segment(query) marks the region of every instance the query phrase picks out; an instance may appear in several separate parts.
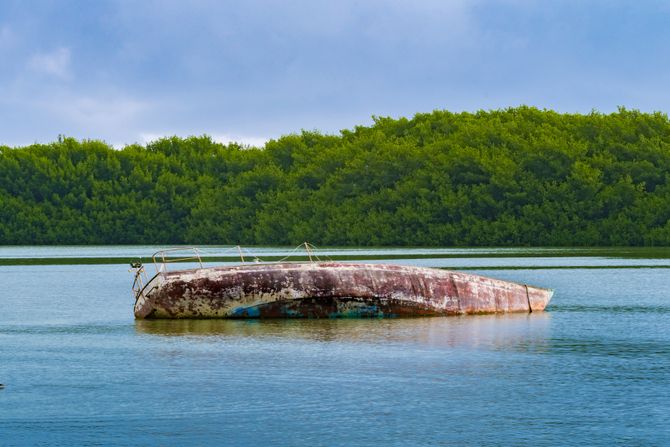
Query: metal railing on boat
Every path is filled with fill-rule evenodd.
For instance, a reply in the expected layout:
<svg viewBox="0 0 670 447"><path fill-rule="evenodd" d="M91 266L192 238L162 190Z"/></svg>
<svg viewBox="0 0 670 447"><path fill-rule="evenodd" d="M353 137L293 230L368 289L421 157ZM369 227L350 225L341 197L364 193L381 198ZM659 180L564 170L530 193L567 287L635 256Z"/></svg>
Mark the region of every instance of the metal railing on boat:
<svg viewBox="0 0 670 447"><path fill-rule="evenodd" d="M203 268L203 262L202 257L203 253L202 249L195 247L178 247L174 248L164 249L153 254L152 259L157 273L168 272L168 264L190 262L195 263L201 268ZM298 256L296 252L301 249L304 250L309 262L321 262L321 258L315 254L316 247L308 242L304 242L296 247L286 256L272 262L283 262L289 260L291 257ZM226 249L223 253L233 251L237 253L242 264L249 262L245 258L245 251L241 246L237 245ZM252 258L254 263L264 262L258 257L246 250L247 258ZM170 255L187 252L189 255L173 257ZM222 252L218 251L218 257Z"/></svg>
<svg viewBox="0 0 670 447"><path fill-rule="evenodd" d="M202 251L199 247L178 247L160 250L152 255L152 259L157 275L168 271L168 264L192 262L203 268ZM132 293L136 300L141 296L146 285L151 281L140 258L136 261L130 262L131 270L134 274L133 286L131 287ZM272 261L275 263L287 262L291 258L297 256L297 251L301 249L305 251L307 257L311 263L322 262L322 260L315 252L318 248L308 242L304 242L296 247L286 256L278 260ZM262 261L259 257L237 245L224 250L224 252L236 251L243 265L250 261L245 261L245 251L248 258L253 259L252 263L267 263L267 261ZM169 257L172 254L180 252L189 252L188 256ZM220 249L217 249L218 255L222 255ZM330 258L325 258L330 261Z"/></svg>
<svg viewBox="0 0 670 447"><path fill-rule="evenodd" d="M177 247L179 248L163 249L153 254L152 259L157 273L163 272L167 271L167 267L169 263L192 262L196 262L201 269L203 266L202 259L200 254L200 250L196 247ZM166 253L185 252L188 251L192 251L194 255L183 257L166 257Z"/></svg>

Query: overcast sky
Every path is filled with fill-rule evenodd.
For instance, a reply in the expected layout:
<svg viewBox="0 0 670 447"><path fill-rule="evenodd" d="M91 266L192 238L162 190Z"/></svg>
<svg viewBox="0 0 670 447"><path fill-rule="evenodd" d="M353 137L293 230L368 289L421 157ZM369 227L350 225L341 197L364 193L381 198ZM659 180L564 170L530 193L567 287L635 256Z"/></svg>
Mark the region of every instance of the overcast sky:
<svg viewBox="0 0 670 447"><path fill-rule="evenodd" d="M525 104L567 112L612 111L619 105L643 110L667 112L670 107L670 1L453 0L429 1L334 0L276 1L26 1L0 0L0 144L18 145L53 141L60 134L81 138L101 139L116 145L145 141L166 135L212 135L216 140L261 144L264 140L304 129L316 129L329 133L371 122L371 115L400 117L442 108L456 111L501 108Z"/></svg>

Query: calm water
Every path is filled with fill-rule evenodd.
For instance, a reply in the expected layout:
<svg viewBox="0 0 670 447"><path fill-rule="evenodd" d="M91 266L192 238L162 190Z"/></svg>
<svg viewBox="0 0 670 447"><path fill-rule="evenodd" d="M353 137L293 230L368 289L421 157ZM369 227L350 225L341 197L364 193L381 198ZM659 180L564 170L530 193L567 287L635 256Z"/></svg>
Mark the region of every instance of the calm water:
<svg viewBox="0 0 670 447"><path fill-rule="evenodd" d="M130 276L125 265L0 266L0 382L7 385L0 393L0 445L70 444L167 445L567 445L670 445L670 268L625 268L627 260L599 258L599 269L478 270L482 274L553 288L557 291L547 312L525 315L386 320L264 321L133 321ZM586 262L578 251L573 258L505 258L506 264L491 264L499 259L470 259L474 266L579 266ZM97 248L92 255L109 256L137 248ZM42 249L15 248L14 254L35 258ZM406 260L420 265L439 265L437 260ZM633 265L655 264L658 260L635 259Z"/></svg>

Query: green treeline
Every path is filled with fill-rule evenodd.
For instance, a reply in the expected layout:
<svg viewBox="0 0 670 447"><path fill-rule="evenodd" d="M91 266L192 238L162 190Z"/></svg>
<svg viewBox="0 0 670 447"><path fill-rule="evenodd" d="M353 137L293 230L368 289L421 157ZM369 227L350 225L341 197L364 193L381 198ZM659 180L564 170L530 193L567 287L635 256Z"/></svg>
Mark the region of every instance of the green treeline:
<svg viewBox="0 0 670 447"><path fill-rule="evenodd" d="M296 244L307 240L319 245L412 245L439 246L464 245L605 246L670 245L670 122L665 114L622 110L612 114L562 114L525 107L486 112L456 113L437 111L407 119L376 118L372 126L342 131L339 136L307 131L270 141L261 149L214 143L209 137L167 138L143 146L131 144L119 151L102 142L65 138L51 144L14 148L0 146L0 244Z"/></svg>

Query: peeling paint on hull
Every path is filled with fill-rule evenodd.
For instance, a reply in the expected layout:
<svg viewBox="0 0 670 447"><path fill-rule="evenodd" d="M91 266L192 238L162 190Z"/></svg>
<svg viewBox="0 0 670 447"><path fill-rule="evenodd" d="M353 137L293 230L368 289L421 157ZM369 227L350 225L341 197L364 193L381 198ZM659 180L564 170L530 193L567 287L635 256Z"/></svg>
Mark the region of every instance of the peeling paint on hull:
<svg viewBox="0 0 670 447"><path fill-rule="evenodd" d="M459 272L417 267L380 264L325 263L254 264L194 269L159 273L144 288L138 295L134 311L137 318L367 318L451 315L543 311L553 294L551 290Z"/></svg>

